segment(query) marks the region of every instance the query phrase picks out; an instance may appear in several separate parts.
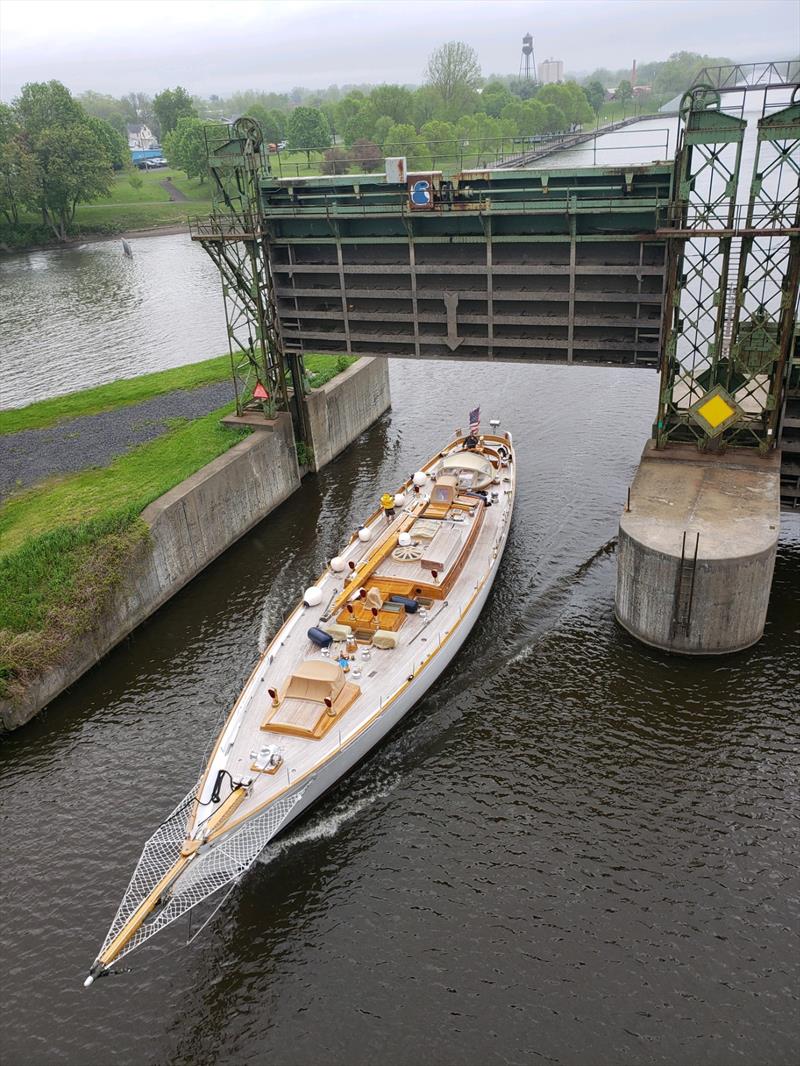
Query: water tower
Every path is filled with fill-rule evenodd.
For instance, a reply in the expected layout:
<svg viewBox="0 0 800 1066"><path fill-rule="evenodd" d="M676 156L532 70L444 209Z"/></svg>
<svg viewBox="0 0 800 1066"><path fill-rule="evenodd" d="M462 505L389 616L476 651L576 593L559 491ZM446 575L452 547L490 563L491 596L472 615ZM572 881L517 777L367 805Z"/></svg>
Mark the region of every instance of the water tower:
<svg viewBox="0 0 800 1066"><path fill-rule="evenodd" d="M535 80L536 63L533 53L533 36L528 32L523 38L519 76L526 81L530 82Z"/></svg>

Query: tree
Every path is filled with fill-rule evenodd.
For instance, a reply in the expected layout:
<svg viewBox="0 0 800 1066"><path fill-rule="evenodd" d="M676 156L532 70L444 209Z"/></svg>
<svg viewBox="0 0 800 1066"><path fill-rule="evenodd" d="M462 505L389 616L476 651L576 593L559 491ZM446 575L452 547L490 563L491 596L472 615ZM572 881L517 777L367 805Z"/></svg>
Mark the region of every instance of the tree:
<svg viewBox="0 0 800 1066"><path fill-rule="evenodd" d="M369 102L375 109L379 116L383 115L391 118L394 123L401 123L410 121L412 117L414 94L408 89L398 85L380 85L369 94Z"/></svg>
<svg viewBox="0 0 800 1066"><path fill-rule="evenodd" d="M321 169L322 173L327 175L346 174L351 162L350 157L344 149L337 147L331 147L323 153L323 161L321 165Z"/></svg>
<svg viewBox="0 0 800 1066"><path fill-rule="evenodd" d="M197 118L183 117L178 120L177 128L164 137L164 149L171 164L185 172L188 178L198 177L202 185L208 172L208 150L206 132L220 130L219 124L206 123Z"/></svg>
<svg viewBox="0 0 800 1066"><path fill-rule="evenodd" d="M86 119L90 127L103 144L110 159L113 170L121 170L130 165L131 157L127 139L114 127L108 122L95 116L90 116Z"/></svg>
<svg viewBox="0 0 800 1066"><path fill-rule="evenodd" d="M374 135L375 126L380 116L374 104L366 99L351 116L343 124L340 129L346 143L351 144L358 139L371 139Z"/></svg>
<svg viewBox="0 0 800 1066"><path fill-rule="evenodd" d="M568 125L568 121L562 110L556 104L544 104L545 118L544 132L551 133L557 133L566 130Z"/></svg>
<svg viewBox="0 0 800 1066"><path fill-rule="evenodd" d="M705 67L713 67L731 64L731 60L724 57L713 57L691 52L681 51L670 55L667 61L659 65L653 80L653 94L674 95L681 93L687 89L697 74Z"/></svg>
<svg viewBox="0 0 800 1066"><path fill-rule="evenodd" d="M624 103L630 100L633 96L633 92L631 84L629 80L621 80L615 94L616 99L620 100Z"/></svg>
<svg viewBox="0 0 800 1066"><path fill-rule="evenodd" d="M52 81L46 83L31 83L24 85L20 96L13 104L19 130L18 141L25 147L20 157L24 160L26 175L21 197L25 205L40 211L44 222L61 241L66 240L68 229L73 221L77 204L94 199L109 192L112 180L112 160L104 136L99 135L85 111L60 82Z"/></svg>
<svg viewBox="0 0 800 1066"><path fill-rule="evenodd" d="M422 126L420 130L420 136L429 149L434 165L438 165L444 161L452 159L458 154L459 143L456 128L452 123L435 120L431 120Z"/></svg>
<svg viewBox="0 0 800 1066"><path fill-rule="evenodd" d="M167 89L156 95L153 101L153 109L158 120L161 138L164 138L177 127L180 118L197 118L197 112L190 95L184 88L178 86L173 90Z"/></svg>
<svg viewBox="0 0 800 1066"><path fill-rule="evenodd" d="M366 139L354 141L350 152L352 163L363 172L370 172L380 169L383 163L383 153L378 145Z"/></svg>
<svg viewBox="0 0 800 1066"><path fill-rule="evenodd" d="M442 101L446 118L458 118L457 112L462 112L474 104L474 98L482 80L479 62L475 50L463 42L451 41L442 45L430 55L426 71L427 83L436 90Z"/></svg>
<svg viewBox="0 0 800 1066"><path fill-rule="evenodd" d="M317 109L300 106L291 111L287 126L287 137L289 148L293 150L302 150L306 152L309 165L311 150L319 150L329 147L331 143L330 132L327 121L323 113Z"/></svg>
<svg viewBox="0 0 800 1066"><path fill-rule="evenodd" d="M503 108L513 101L513 97L509 90L503 85L496 82L492 82L483 89L480 98L480 109L492 117L497 118L501 115Z"/></svg>
<svg viewBox="0 0 800 1066"><path fill-rule="evenodd" d="M435 118L440 118L444 116L444 110L440 94L433 86L427 85L416 90L413 94L412 111L407 121L413 122L416 128L420 128L425 122Z"/></svg>
<svg viewBox="0 0 800 1066"><path fill-rule="evenodd" d="M376 144L383 145L390 130L395 123L389 116L381 116L376 122L374 126L373 137Z"/></svg>
<svg viewBox="0 0 800 1066"><path fill-rule="evenodd" d="M35 161L26 143L14 109L6 104L0 103L0 211L8 223L14 225L19 222L19 215L26 202L30 200L36 179Z"/></svg>
<svg viewBox="0 0 800 1066"><path fill-rule="evenodd" d="M590 82L583 88L591 107L598 114L605 100L605 90L601 82L595 80Z"/></svg>
<svg viewBox="0 0 800 1066"><path fill-rule="evenodd" d="M412 124L396 124L389 130L383 152L388 156L405 156L409 169L430 169L432 165L429 149L422 139L418 135Z"/></svg>
<svg viewBox="0 0 800 1066"><path fill-rule="evenodd" d="M86 91L78 97L79 103L89 115L101 119L106 122L124 138L127 145L127 124L139 121L138 115L129 98L125 97L118 99L112 96L91 91Z"/></svg>

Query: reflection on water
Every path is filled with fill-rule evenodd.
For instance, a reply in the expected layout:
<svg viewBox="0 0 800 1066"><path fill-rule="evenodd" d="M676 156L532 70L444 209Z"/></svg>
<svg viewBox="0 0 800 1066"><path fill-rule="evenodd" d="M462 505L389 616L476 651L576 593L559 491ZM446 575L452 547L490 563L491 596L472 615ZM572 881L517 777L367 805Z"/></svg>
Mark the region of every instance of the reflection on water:
<svg viewBox="0 0 800 1066"><path fill-rule="evenodd" d="M168 604L35 721L0 745L3 792L3 951L4 1060L14 1063L127 1062L194 1065L210 1061L369 1064L553 1061L571 1064L792 1062L798 1045L796 906L798 691L800 687L800 530L784 528L766 637L754 649L720 661L671 659L636 643L612 621L617 519L652 419L658 379L649 371L481 364L393 362L391 412ZM260 641L386 489L395 487L479 401L485 421L497 414L514 433L520 459L518 500L507 549L492 597L461 655L393 735L257 864L209 927L189 949L177 927L128 961L134 972L100 981L88 993L80 986L146 837L192 784L218 723L252 667Z"/></svg>
<svg viewBox="0 0 800 1066"><path fill-rule="evenodd" d="M226 352L227 345L218 272L206 254L184 234L129 239L134 258L124 256L120 239L0 257L0 325L4 356L0 364L0 407L15 407L51 396L146 372L179 365Z"/></svg>

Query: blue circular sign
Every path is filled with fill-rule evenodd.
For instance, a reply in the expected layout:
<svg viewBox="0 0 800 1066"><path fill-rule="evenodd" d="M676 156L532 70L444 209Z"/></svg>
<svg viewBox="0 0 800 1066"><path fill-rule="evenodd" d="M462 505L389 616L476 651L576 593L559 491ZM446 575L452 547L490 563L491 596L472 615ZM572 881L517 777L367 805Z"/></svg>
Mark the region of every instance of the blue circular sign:
<svg viewBox="0 0 800 1066"><path fill-rule="evenodd" d="M411 188L410 197L412 204L419 206L427 206L431 204L431 182L425 179L415 181Z"/></svg>

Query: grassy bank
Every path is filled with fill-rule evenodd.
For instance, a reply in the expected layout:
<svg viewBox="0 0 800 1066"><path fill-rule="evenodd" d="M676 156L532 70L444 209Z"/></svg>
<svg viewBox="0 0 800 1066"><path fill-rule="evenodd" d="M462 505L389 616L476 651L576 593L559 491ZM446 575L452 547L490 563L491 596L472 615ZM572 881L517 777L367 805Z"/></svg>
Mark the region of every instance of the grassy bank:
<svg viewBox="0 0 800 1066"><path fill-rule="evenodd" d="M90 203L78 205L70 232L71 236L111 235L135 230L187 224L188 217L209 214L211 203L211 186L208 180L202 183L197 179L189 179L177 170L168 168L154 171L132 171L135 183L131 185L131 172L123 172L115 175L109 194ZM55 242L54 235L34 213L23 213L17 226L0 223L0 242L12 248L23 248ZM182 201L172 201L169 190L163 185L168 179L173 187L188 198ZM141 184L136 183L140 176Z"/></svg>
<svg viewBox="0 0 800 1066"><path fill-rule="evenodd" d="M91 629L114 595L132 555L147 541L147 529L139 514L149 504L246 437L250 431L221 426L220 418L233 409L233 403L193 421L177 420L167 433L122 455L106 467L88 469L69 476L54 478L9 497L0 508L0 696L15 697L37 673L60 660L76 637ZM111 410L180 388L225 379L230 373L228 356L118 382L0 414L2 432L48 425L76 415ZM306 368L312 385L320 386L355 361L351 358L318 355L306 357Z"/></svg>
<svg viewBox="0 0 800 1066"><path fill-rule="evenodd" d="M186 389L228 379L231 375L230 356L224 355L199 362L118 381L33 403L22 408L0 410L0 435L31 429L45 428L70 418L109 411L158 396L180 388ZM312 388L319 387L355 361L354 357L339 357L313 354L306 357L305 364L309 384Z"/></svg>
<svg viewBox="0 0 800 1066"><path fill-rule="evenodd" d="M144 507L248 435L246 431L224 428L218 419L233 407L229 405L202 418L177 425L165 435L135 449L103 468L96 468L41 484L7 499L0 515L0 695L18 693L30 677L57 661L75 637L90 629L118 587L131 553L148 535L139 516Z"/></svg>

